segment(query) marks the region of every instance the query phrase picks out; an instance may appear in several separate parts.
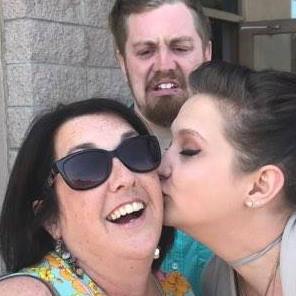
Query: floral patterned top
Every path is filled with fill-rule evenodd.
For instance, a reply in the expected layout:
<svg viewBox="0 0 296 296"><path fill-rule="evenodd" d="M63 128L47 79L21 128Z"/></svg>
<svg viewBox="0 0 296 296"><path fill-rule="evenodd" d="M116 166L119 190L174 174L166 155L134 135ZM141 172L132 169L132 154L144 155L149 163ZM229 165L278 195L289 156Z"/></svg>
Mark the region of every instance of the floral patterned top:
<svg viewBox="0 0 296 296"><path fill-rule="evenodd" d="M11 274L5 277L22 276L29 276L40 279L42 281L46 284L55 296L107 296L99 286L97 286L85 272L79 277L75 274L65 261L54 252L49 252L39 264L23 269L17 273ZM180 273L176 272L166 274L162 272L159 272L155 275L158 280L163 291L163 296L194 296L189 283L184 279Z"/></svg>

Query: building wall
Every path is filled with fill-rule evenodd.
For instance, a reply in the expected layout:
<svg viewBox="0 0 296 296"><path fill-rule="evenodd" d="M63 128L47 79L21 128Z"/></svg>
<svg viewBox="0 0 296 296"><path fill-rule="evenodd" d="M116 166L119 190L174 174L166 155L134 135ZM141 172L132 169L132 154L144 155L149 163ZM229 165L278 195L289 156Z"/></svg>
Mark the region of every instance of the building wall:
<svg viewBox="0 0 296 296"><path fill-rule="evenodd" d="M5 103L4 86L4 70L2 61L3 61L2 39L3 33L3 17L1 7L0 8L0 210L1 208L2 200L4 195L8 174L7 144L6 113ZM0 273L4 267L0 257Z"/></svg>
<svg viewBox="0 0 296 296"><path fill-rule="evenodd" d="M3 21L1 7L0 8L0 169L0 209L1 207L1 203L4 193L7 180L8 171L7 150L7 143L6 120L6 109L5 102L4 81L4 77L5 69L2 67L4 66L2 62L3 60L2 39L3 33L2 28L3 30Z"/></svg>
<svg viewBox="0 0 296 296"><path fill-rule="evenodd" d="M121 97L125 103L129 98L130 94L113 54L111 35L108 30L107 23L107 17L113 1L106 0L2 0L3 20L3 34L1 39L3 51L2 57L4 84L6 91L1 101L1 110L7 118L8 150L9 168L13 163L16 152L22 141L24 133L34 115L43 109L61 102L70 102L96 96L117 98Z"/></svg>
<svg viewBox="0 0 296 296"><path fill-rule="evenodd" d="M259 21L263 20L282 19L287 19L291 18L291 0L280 0L282 1L274 0L241 0L242 15L244 16L246 21Z"/></svg>

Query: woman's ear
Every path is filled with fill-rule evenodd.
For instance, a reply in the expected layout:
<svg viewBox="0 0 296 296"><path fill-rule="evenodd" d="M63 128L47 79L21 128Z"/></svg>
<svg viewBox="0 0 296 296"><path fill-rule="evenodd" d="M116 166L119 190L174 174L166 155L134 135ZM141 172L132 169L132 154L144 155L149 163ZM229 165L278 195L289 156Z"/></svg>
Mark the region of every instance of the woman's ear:
<svg viewBox="0 0 296 296"><path fill-rule="evenodd" d="M248 195L245 201L245 206L252 208L256 208L264 206L276 198L283 187L284 183L284 175L282 171L278 166L274 165L267 165L260 168L255 174L251 184L250 189L247 194Z"/></svg>
<svg viewBox="0 0 296 296"><path fill-rule="evenodd" d="M58 220L59 219L55 219L55 221L52 219L50 219L50 220L44 223L44 227L49 234L51 235L54 240L57 240L61 238L62 236L60 225L60 224Z"/></svg>

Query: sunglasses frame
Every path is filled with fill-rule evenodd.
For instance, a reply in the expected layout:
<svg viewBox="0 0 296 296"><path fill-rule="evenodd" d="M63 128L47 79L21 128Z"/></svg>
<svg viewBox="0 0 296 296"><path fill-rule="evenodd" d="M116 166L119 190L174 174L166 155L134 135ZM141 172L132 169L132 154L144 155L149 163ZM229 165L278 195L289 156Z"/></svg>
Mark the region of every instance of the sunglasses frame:
<svg viewBox="0 0 296 296"><path fill-rule="evenodd" d="M53 185L55 178L57 174L61 174L63 179L69 187L75 190L89 190L99 186L105 182L111 174L112 168L112 159L115 157L119 159L127 168L133 172L140 173L146 173L155 170L160 165L161 159L161 151L157 137L152 135L140 135L133 137L129 138L120 143L115 149L111 151L97 148L93 148L81 150L68 155L58 160L54 161L46 184L50 187ZM90 152L102 152L107 158L107 165L105 177L101 181L90 186L85 188L78 187L80 186L75 186L69 179L65 171L64 167L67 161L78 155L84 154ZM145 170L138 169L134 168L127 164L125 160L120 158L120 151L122 147L131 141L134 141L141 138L149 139L150 143L153 143L154 145L155 154L159 157L156 164L149 169Z"/></svg>

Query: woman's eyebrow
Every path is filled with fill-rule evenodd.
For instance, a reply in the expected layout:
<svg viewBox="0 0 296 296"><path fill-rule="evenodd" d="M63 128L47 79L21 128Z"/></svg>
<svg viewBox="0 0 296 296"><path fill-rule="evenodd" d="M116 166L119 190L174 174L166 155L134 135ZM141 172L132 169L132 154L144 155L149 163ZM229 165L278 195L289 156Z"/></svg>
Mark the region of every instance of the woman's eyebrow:
<svg viewBox="0 0 296 296"><path fill-rule="evenodd" d="M129 131L128 131L122 134L121 136L121 140L122 140L133 137L140 135L136 132L137 131L131 130Z"/></svg>
<svg viewBox="0 0 296 296"><path fill-rule="evenodd" d="M204 142L206 142L205 138L198 132L197 131L192 129L184 128L185 129L178 130L177 133L178 134L182 136L182 135L186 136L187 135L191 135L200 139Z"/></svg>
<svg viewBox="0 0 296 296"><path fill-rule="evenodd" d="M87 143L83 143L75 146L69 149L69 152L68 150L67 155L72 153L73 152L80 150L87 149L95 148L96 146L95 147L94 143L88 142Z"/></svg>
<svg viewBox="0 0 296 296"><path fill-rule="evenodd" d="M96 148L96 145L94 143L89 142L85 143L79 144L71 148L67 151L67 155L79 150L88 149ZM138 135L139 134L135 131L133 130L125 132L121 136L121 140L122 140L133 137Z"/></svg>

